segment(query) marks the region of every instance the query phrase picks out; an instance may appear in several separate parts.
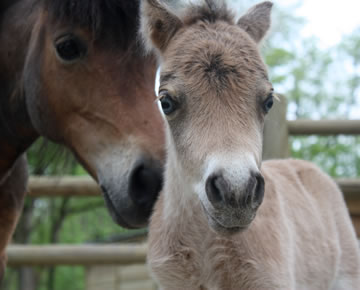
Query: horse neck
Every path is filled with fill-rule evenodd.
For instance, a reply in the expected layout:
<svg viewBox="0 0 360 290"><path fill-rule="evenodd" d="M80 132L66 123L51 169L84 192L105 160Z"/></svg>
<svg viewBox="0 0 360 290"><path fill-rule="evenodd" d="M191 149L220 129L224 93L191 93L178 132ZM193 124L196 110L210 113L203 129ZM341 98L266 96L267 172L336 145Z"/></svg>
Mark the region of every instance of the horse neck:
<svg viewBox="0 0 360 290"><path fill-rule="evenodd" d="M4 177L13 166L15 162L37 138L37 134L33 128L27 110L25 96L21 89L21 77L26 55L27 48L31 32L31 24L34 17L33 13L29 13L30 7L32 1L13 1L14 4L8 7L1 18L0 33L0 40L2 44L0 51L0 180Z"/></svg>
<svg viewBox="0 0 360 290"><path fill-rule="evenodd" d="M32 128L24 103L26 101L21 101L17 104L13 104L7 99L2 99L0 103L1 108L0 125L0 178L10 170L15 162L28 148L35 140L37 137L36 131Z"/></svg>

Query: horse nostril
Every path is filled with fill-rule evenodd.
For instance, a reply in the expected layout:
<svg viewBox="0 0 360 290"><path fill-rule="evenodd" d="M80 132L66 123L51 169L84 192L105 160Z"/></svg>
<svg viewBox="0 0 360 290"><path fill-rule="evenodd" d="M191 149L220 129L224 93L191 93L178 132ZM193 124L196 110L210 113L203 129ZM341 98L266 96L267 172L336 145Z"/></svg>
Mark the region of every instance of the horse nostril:
<svg viewBox="0 0 360 290"><path fill-rule="evenodd" d="M129 193L130 197L135 204L141 206L150 207L154 204L159 193L161 189L162 183L162 173L160 167L154 162L148 159L144 159L139 161L132 171L130 175L129 186Z"/></svg>
<svg viewBox="0 0 360 290"><path fill-rule="evenodd" d="M218 175L213 175L209 177L208 178L205 187L206 193L208 198L211 203L216 204L224 201L222 181L223 177Z"/></svg>
<svg viewBox="0 0 360 290"><path fill-rule="evenodd" d="M255 174L256 183L255 188L253 195L252 202L251 204L253 208L257 208L262 202L264 197L264 190L265 184L264 179L261 174Z"/></svg>

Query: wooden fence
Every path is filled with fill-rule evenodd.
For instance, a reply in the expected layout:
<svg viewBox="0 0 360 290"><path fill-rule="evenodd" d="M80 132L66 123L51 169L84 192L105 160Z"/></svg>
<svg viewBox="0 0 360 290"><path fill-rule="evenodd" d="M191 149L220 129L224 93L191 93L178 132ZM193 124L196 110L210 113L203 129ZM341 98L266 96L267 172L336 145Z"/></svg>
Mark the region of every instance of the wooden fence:
<svg viewBox="0 0 360 290"><path fill-rule="evenodd" d="M9 266L13 267L28 266L61 266L59 265L84 266L86 269L86 290L97 290L101 289L110 290L156 290L157 287L155 283L150 277L146 264L146 254L147 250L146 245L133 244L111 245L82 245L78 246L70 245L23 246L15 245L8 247L7 253Z"/></svg>
<svg viewBox="0 0 360 290"><path fill-rule="evenodd" d="M142 245L121 245L117 246L105 245L86 245L82 246L10 246L7 251L10 266L30 265L84 265L87 269L87 290L99 289L114 290L151 290L157 288L151 280L144 264L146 252L146 247ZM360 120L354 120L314 121L308 120L286 121L286 100L280 96L281 102L270 112L265 126L263 159L283 158L289 156L288 141L288 135L360 135ZM79 197L94 196L100 196L101 192L96 183L87 177L63 177L59 178L41 177L31 177L29 186L31 197L56 197L75 196ZM337 179L336 181L343 192L355 227L360 238L360 179Z"/></svg>

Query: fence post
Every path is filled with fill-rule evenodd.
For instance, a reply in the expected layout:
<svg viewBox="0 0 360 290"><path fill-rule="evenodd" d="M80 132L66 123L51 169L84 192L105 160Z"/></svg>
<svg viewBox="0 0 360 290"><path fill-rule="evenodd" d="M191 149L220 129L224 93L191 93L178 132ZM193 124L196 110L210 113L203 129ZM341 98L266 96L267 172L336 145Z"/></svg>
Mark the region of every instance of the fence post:
<svg viewBox="0 0 360 290"><path fill-rule="evenodd" d="M274 106L266 117L263 138L263 160L283 158L287 158L289 156L288 135L288 129L286 117L287 109L287 103L286 98L282 95L277 95L278 100L274 100Z"/></svg>

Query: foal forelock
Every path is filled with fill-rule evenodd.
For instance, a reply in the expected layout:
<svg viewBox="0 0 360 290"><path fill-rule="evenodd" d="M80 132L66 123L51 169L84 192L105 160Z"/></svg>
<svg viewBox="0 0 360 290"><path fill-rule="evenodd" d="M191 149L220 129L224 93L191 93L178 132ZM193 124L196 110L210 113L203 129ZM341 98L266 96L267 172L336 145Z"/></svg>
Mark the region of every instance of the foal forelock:
<svg viewBox="0 0 360 290"><path fill-rule="evenodd" d="M193 32L187 33L179 42L183 45L171 44L165 55L168 61L161 79L162 82L177 76L186 79L187 90L190 92L209 91L214 91L220 96L230 95L237 90L248 95L253 93L259 86L259 82L267 79L267 73L264 65L255 47L248 44L245 34L238 33L238 37L244 40L240 46L232 39L230 31L222 33L216 33L216 27L223 25L219 24L202 33L197 29L193 29ZM198 40L199 31L202 38ZM188 76L192 76L189 80Z"/></svg>

